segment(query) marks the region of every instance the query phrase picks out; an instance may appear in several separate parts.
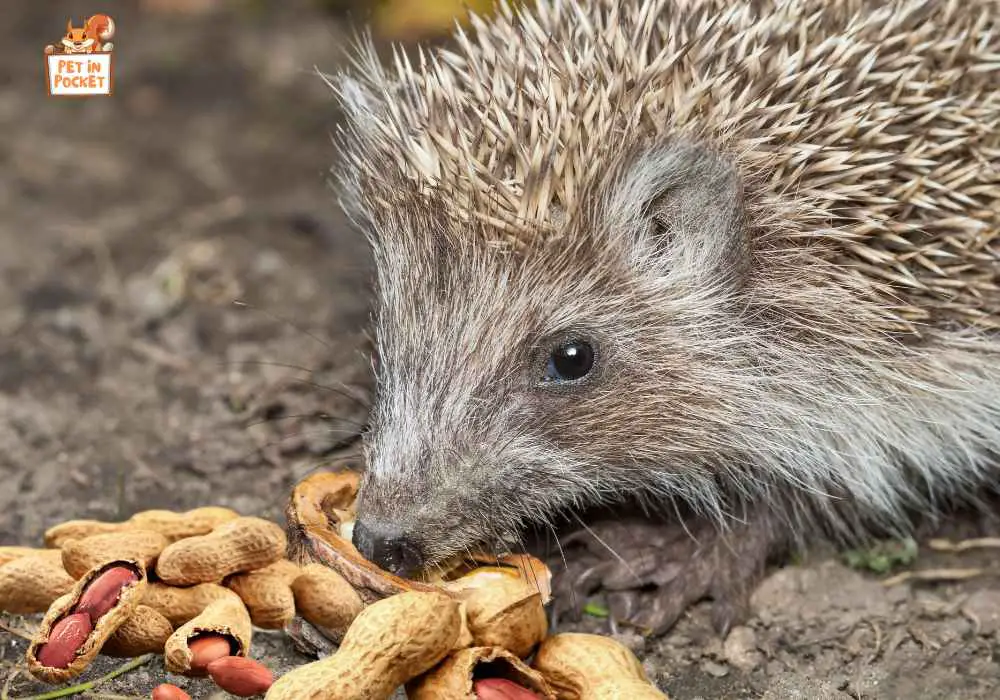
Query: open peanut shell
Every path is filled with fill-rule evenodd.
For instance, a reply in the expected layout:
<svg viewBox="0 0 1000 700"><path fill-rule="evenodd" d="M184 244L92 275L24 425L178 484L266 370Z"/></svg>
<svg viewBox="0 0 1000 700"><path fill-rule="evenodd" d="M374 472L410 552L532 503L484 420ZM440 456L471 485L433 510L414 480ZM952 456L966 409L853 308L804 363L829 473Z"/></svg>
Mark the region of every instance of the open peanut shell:
<svg viewBox="0 0 1000 700"><path fill-rule="evenodd" d="M477 569L487 567L500 577L515 576L522 578L538 591L542 604L547 603L551 595L551 572L543 562L529 555L474 555L455 560L439 568L434 577L423 580L404 579L383 570L362 556L351 542L360 474L348 466L337 471L316 473L296 485L286 510L290 545L289 558L302 564L320 563L337 571L358 593L365 605L404 591L421 591L444 590L455 597L464 598L465 594L450 588L447 584Z"/></svg>
<svg viewBox="0 0 1000 700"><path fill-rule="evenodd" d="M500 647L521 658L527 657L531 652L546 636L548 629L548 621L541 594L532 583L518 576L515 570L491 566L476 569L456 579L440 584L448 593L464 601L468 629L475 645L481 647Z"/></svg>
<svg viewBox="0 0 1000 700"><path fill-rule="evenodd" d="M230 645L230 655L244 657L248 655L252 638L252 625L249 613L244 604L236 595L216 600L208 605L203 611L186 623L175 630L165 643L164 648L165 666L169 672L187 675L192 674L192 662L194 654L189 644L194 640L205 634L219 635L227 639Z"/></svg>
<svg viewBox="0 0 1000 700"><path fill-rule="evenodd" d="M513 654L499 647L473 647L457 651L429 672L407 684L406 689L409 700L471 700L477 697L474 688L475 681L487 678L500 678L508 680L546 700L555 700L556 696L541 674L528 666Z"/></svg>
<svg viewBox="0 0 1000 700"><path fill-rule="evenodd" d="M51 684L63 683L81 674L99 653L106 640L132 615L143 595L147 580L145 568L141 562L136 560L113 560L98 566L85 573L76 583L70 592L54 601L40 623L33 641L29 644L26 655L29 672L38 679ZM91 631L76 648L72 660L64 667L47 666L39 660L39 653L50 640L50 633L53 627L64 618L74 613L77 606L90 584L112 568L131 569L137 578L121 588L112 606L97 619Z"/></svg>

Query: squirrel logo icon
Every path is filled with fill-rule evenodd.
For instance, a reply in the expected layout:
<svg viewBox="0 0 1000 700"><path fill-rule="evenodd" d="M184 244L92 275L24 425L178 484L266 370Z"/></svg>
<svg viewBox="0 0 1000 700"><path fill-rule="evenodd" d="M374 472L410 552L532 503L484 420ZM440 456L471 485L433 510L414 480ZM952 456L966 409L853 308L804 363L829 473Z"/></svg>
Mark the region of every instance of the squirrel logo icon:
<svg viewBox="0 0 1000 700"><path fill-rule="evenodd" d="M109 52L113 50L113 45L109 40L113 38L115 31L115 24L112 18L105 14L95 14L86 20L83 27L74 27L72 17L67 22L67 31L59 44L54 45L50 44L45 47L45 54L87 54Z"/></svg>

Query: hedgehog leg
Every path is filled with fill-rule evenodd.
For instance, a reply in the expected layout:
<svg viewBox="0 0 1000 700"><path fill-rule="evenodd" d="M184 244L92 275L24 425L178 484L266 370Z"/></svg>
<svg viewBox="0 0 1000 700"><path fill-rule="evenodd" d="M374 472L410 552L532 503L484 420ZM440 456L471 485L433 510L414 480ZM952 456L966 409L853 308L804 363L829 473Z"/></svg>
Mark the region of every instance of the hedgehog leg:
<svg viewBox="0 0 1000 700"><path fill-rule="evenodd" d="M704 518L692 518L681 523L634 519L600 521L561 540L567 562L555 580L556 613L574 616L582 609L584 597L604 591L613 620L625 621L660 634L669 629L688 607L704 599L712 599L711 617L714 627L722 634L747 617L750 593L763 574L768 561L787 552L789 540L787 526L763 513L722 530Z"/></svg>

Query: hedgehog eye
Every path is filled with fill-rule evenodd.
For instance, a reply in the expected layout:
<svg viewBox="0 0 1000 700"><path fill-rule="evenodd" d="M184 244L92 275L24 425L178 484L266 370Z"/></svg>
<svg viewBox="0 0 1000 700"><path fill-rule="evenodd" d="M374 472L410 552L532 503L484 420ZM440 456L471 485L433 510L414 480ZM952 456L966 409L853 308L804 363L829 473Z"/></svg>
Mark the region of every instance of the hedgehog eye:
<svg viewBox="0 0 1000 700"><path fill-rule="evenodd" d="M594 365L595 354L591 345L584 341L571 341L556 347L549 356L543 382L571 382L581 379L590 373Z"/></svg>

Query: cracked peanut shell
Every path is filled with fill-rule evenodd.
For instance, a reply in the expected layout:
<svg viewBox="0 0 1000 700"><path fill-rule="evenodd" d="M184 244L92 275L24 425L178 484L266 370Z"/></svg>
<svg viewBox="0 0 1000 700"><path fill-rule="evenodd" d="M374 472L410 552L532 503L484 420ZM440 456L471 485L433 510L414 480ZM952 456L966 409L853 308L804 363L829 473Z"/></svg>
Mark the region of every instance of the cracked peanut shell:
<svg viewBox="0 0 1000 700"><path fill-rule="evenodd" d="M190 641L205 633L214 633L228 638L231 644L231 655L244 657L248 655L252 638L252 625L249 613L239 596L233 595L221 598L211 603L198 615L177 629L166 641L164 649L165 664L168 671L180 674L187 674L191 671L192 651L188 646Z"/></svg>
<svg viewBox="0 0 1000 700"><path fill-rule="evenodd" d="M106 640L131 616L143 594L146 583L146 572L141 562L134 560L116 560L97 567L87 572L78 580L69 593L56 600L50 607L40 623L35 636L26 652L28 670L35 678L51 684L63 683L77 676L84 671L98 654ZM76 650L74 659L63 669L43 665L37 658L38 651L49 639L49 634L53 626L63 618L71 614L91 583L111 568L130 568L136 576L135 580L128 583L121 588L112 607L97 620L89 634Z"/></svg>
<svg viewBox="0 0 1000 700"><path fill-rule="evenodd" d="M475 700L474 681L484 677L505 678L535 693L545 700L555 700L556 696L540 673L530 667L509 651L498 647L484 647L480 646L460 650L453 653L432 670L407 684L406 689L408 700Z"/></svg>

